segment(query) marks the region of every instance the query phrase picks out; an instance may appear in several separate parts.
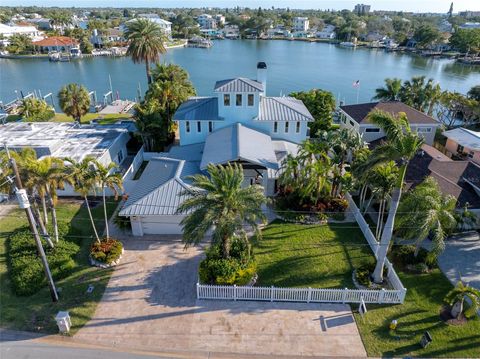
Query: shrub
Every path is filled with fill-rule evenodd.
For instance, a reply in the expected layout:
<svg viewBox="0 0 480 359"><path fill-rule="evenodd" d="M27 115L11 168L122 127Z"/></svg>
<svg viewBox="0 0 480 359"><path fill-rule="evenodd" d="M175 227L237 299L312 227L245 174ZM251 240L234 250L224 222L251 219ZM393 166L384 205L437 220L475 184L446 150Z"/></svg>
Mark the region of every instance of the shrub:
<svg viewBox="0 0 480 359"><path fill-rule="evenodd" d="M122 254L123 246L121 242L115 239L109 238L111 239L105 239L100 242L94 242L91 247L90 255L93 259L107 264L111 264L119 259Z"/></svg>
<svg viewBox="0 0 480 359"><path fill-rule="evenodd" d="M345 220L345 213L341 212L342 213L333 213L331 216L331 218L337 221L341 221Z"/></svg>
<svg viewBox="0 0 480 359"><path fill-rule="evenodd" d="M328 220L328 216L327 214L323 212L319 212L318 214L317 212L317 219L321 222L327 221Z"/></svg>
<svg viewBox="0 0 480 359"><path fill-rule="evenodd" d="M113 221L116 226L120 229L124 231L132 229L131 228L131 223L129 218L127 217L119 216L118 214L113 217Z"/></svg>
<svg viewBox="0 0 480 359"><path fill-rule="evenodd" d="M375 262L363 265L356 269L355 275L357 282L364 286L369 287L373 284L371 280L371 276L375 270L376 264ZM384 266L384 278L388 274L388 270L386 266Z"/></svg>
<svg viewBox="0 0 480 359"><path fill-rule="evenodd" d="M414 252L415 253L415 245L403 245L394 247L391 253L393 261L403 267L410 266L414 266L418 264L423 264L427 265L432 268L433 264L428 262L427 257L428 259L428 251L422 248L421 247L418 254L415 258Z"/></svg>
<svg viewBox="0 0 480 359"><path fill-rule="evenodd" d="M15 232L9 237L8 246L8 257L10 269L10 274L13 291L18 295L23 296L31 295L47 285L41 260L38 256L36 245L28 229L22 229ZM51 272L54 280L59 280L68 276L77 265L74 259L80 248L75 242L63 239L67 227L59 228L60 239L53 249L47 246L46 243L42 240L45 251Z"/></svg>

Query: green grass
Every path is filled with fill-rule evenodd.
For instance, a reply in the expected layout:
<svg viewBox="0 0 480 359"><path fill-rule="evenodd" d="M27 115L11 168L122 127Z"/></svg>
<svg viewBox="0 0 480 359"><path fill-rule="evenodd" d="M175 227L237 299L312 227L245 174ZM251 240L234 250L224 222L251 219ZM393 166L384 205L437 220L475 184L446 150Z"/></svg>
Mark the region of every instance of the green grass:
<svg viewBox="0 0 480 359"><path fill-rule="evenodd" d="M258 264L259 285L283 287L341 288L353 288L352 277L353 269L369 262L373 263L374 258L359 228L354 223L323 225L307 225L291 224L275 221L263 230L263 238L254 244L254 251Z"/></svg>
<svg viewBox="0 0 480 359"><path fill-rule="evenodd" d="M27 297L16 296L12 291L8 273L7 246L8 236L10 232L27 225L24 212L16 209L6 217L0 220L0 305L1 309L0 326L6 328L47 333L58 333L54 319L57 312L65 310L69 311L72 318L72 327L71 334L77 332L93 315L96 307L102 296L112 271L91 267L88 263L89 248L92 241L92 232L86 208L81 207L81 201L59 201L57 211L59 222L71 223L71 230L68 236L87 236L91 238L81 238L80 243L81 248L75 259L77 265L72 274L68 277L56 283L57 288L61 288L60 299L57 303L52 303L48 288L44 288L35 294ZM98 230L101 234L104 228L103 215L103 207L99 205L92 210L95 217ZM117 204L108 204L108 211L111 216ZM95 287L92 294L85 293L90 283Z"/></svg>
<svg viewBox="0 0 480 359"><path fill-rule="evenodd" d="M126 113L120 114L109 114L101 115L97 113L89 113L81 118L81 123L88 123L95 119L102 119L97 121L100 124L109 124L117 122L117 121L131 118L131 114ZM52 121L57 122L72 122L74 121L72 117L70 117L63 113L56 113Z"/></svg>
<svg viewBox="0 0 480 359"><path fill-rule="evenodd" d="M358 327L365 347L369 356L402 357L408 356L425 357L459 357L480 358L480 322L478 318L470 321L463 326L453 326L445 324L439 317L439 313L444 296L453 287L440 271L437 269L428 274L409 274L397 271L399 276L407 290L407 295L404 304L391 306L367 305L367 312L363 320L359 315L355 314ZM433 338L433 342L424 350L419 343L422 335L427 329ZM398 321L397 331L389 331L388 326L393 319Z"/></svg>

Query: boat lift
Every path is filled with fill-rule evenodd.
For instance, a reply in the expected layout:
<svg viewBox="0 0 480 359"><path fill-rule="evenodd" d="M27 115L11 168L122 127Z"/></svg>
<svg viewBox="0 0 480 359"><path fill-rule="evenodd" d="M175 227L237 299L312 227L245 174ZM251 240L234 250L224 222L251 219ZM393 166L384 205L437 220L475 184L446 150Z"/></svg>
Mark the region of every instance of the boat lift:
<svg viewBox="0 0 480 359"><path fill-rule="evenodd" d="M106 106L109 104L108 99L110 96L110 103L114 102L113 101L113 91L108 91L107 93L103 95L103 105Z"/></svg>
<svg viewBox="0 0 480 359"><path fill-rule="evenodd" d="M50 98L51 105L54 110L55 110L55 106L53 98L53 94L51 92L42 97L45 102L47 102L47 98ZM40 95L41 97L41 93L39 90Z"/></svg>

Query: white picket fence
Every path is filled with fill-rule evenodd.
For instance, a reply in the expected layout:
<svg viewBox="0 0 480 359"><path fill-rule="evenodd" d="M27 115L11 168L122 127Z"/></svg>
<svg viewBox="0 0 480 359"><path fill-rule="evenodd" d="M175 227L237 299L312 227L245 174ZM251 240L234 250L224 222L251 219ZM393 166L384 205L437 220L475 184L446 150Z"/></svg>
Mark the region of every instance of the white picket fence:
<svg viewBox="0 0 480 359"><path fill-rule="evenodd" d="M244 286L231 286L209 285L197 283L196 290L198 299L206 299L250 301L293 302L320 303L360 303L363 298L364 303L387 304L394 304L403 303L406 294L406 290L403 286L392 265L387 259L385 263L388 270L388 278L394 289L390 290L350 289L297 288L260 287ZM361 230L368 242L376 258L377 255L377 249L379 245L365 220L350 195L347 193L347 199L349 203L349 209L353 211L356 220Z"/></svg>

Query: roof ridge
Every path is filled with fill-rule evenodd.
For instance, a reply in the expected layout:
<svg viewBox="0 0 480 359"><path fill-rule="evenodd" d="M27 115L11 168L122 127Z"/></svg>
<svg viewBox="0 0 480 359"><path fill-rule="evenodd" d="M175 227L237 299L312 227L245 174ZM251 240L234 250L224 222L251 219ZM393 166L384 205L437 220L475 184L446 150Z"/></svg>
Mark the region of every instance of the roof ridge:
<svg viewBox="0 0 480 359"><path fill-rule="evenodd" d="M309 117L288 105L277 100L277 98L285 98L283 97L262 97L264 98L271 99L280 104L288 107L288 108L302 116L310 119ZM299 101L303 104L304 106L303 101ZM313 119L313 115L311 118ZM308 112L308 109L307 110Z"/></svg>
<svg viewBox="0 0 480 359"><path fill-rule="evenodd" d="M461 127L460 128L461 130L471 135L480 139L480 132L475 131Z"/></svg>

